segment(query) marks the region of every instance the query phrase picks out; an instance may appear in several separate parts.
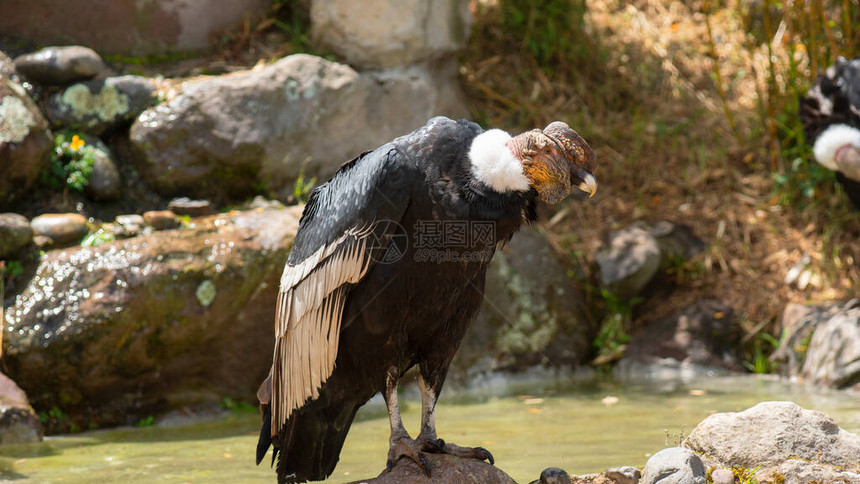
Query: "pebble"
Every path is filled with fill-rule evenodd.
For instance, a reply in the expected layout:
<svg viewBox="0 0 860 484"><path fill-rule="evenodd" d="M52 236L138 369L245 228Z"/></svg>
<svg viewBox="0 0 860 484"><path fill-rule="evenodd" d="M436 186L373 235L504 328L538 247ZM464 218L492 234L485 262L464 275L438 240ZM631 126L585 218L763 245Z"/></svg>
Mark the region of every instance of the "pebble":
<svg viewBox="0 0 860 484"><path fill-rule="evenodd" d="M87 220L82 215L75 213L64 213L60 214L44 214L36 217L30 222L35 235L47 237L51 239L52 243L58 246L65 246L74 244L80 241L88 232Z"/></svg>
<svg viewBox="0 0 860 484"><path fill-rule="evenodd" d="M127 214L125 215L118 215L115 220L115 230L114 232L117 237L133 237L139 235L145 223L144 218L138 214Z"/></svg>
<svg viewBox="0 0 860 484"><path fill-rule="evenodd" d="M174 212L170 210L164 210L162 211L149 211L144 213L143 216L145 223L151 226L156 230L166 230L176 228L181 225L180 220Z"/></svg>
<svg viewBox="0 0 860 484"><path fill-rule="evenodd" d="M713 484L734 484L735 481L733 472L729 469L721 468L713 471L711 476L712 478Z"/></svg>
<svg viewBox="0 0 860 484"><path fill-rule="evenodd" d="M12 255L22 248L29 244L33 238L33 231L27 218L21 215L13 213L0 213L0 259L4 259Z"/></svg>
<svg viewBox="0 0 860 484"><path fill-rule="evenodd" d="M187 215L193 217L205 216L211 214L213 210L209 201L207 200L192 200L186 197L172 199L167 206L169 210L178 215Z"/></svg>
<svg viewBox="0 0 860 484"><path fill-rule="evenodd" d="M80 46L62 46L58 47L49 47L15 58L14 65L18 73L27 80L36 84L47 85L64 85L92 78L98 75L109 73L110 69L96 52L89 48Z"/></svg>
<svg viewBox="0 0 860 484"><path fill-rule="evenodd" d="M615 484L637 484L641 477L641 472L638 468L631 466L622 466L616 468L608 469L605 473L606 476L614 480Z"/></svg>

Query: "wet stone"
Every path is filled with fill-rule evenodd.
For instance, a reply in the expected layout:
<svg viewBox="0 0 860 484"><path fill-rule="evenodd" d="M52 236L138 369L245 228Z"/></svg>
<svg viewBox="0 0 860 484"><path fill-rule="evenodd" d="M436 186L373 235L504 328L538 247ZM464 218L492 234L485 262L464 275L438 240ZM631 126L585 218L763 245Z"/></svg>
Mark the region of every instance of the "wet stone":
<svg viewBox="0 0 860 484"><path fill-rule="evenodd" d="M151 226L156 230L167 230L179 227L181 224L180 220L174 212L170 210L165 210L161 211L149 211L144 213L143 216L144 221L147 225Z"/></svg>
<svg viewBox="0 0 860 484"><path fill-rule="evenodd" d="M61 46L57 47L47 47L38 51L17 57L14 61L14 65L18 73L27 80L36 84L49 85L64 85L106 74L111 70L96 52L89 48L80 46Z"/></svg>
<svg viewBox="0 0 860 484"><path fill-rule="evenodd" d="M82 215L74 213L67 213L63 214L46 214L38 216L31 221L31 225L36 236L48 237L54 245L61 246L65 246L74 244L80 241L88 232L87 220Z"/></svg>
<svg viewBox="0 0 860 484"><path fill-rule="evenodd" d="M169 202L168 207L169 210L178 215L185 215L193 217L197 217L211 214L213 211L211 204L208 200L193 200L187 197L174 198Z"/></svg>
<svg viewBox="0 0 860 484"><path fill-rule="evenodd" d="M33 231L27 218L21 215L13 213L0 213L0 259L4 259L12 255L31 242L33 238Z"/></svg>
<svg viewBox="0 0 860 484"><path fill-rule="evenodd" d="M562 469L555 467L550 467L541 472L539 480L533 482L532 484L571 484L572 481L570 475Z"/></svg>
<svg viewBox="0 0 860 484"><path fill-rule="evenodd" d="M26 394L14 381L4 374L0 372L0 445L18 445L36 443L42 441L42 431L39 419L29 404Z"/></svg>

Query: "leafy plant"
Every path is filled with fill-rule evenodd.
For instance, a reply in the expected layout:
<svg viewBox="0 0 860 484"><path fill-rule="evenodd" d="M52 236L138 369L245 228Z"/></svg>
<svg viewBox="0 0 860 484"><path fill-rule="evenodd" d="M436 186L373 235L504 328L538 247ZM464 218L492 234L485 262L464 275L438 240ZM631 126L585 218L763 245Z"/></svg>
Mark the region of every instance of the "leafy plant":
<svg viewBox="0 0 860 484"><path fill-rule="evenodd" d="M65 132L56 135L54 139L54 149L50 157L50 169L48 174L44 174L42 179L44 183L56 189L63 188L82 192L89 183L95 161L95 148L88 146L80 135Z"/></svg>
<svg viewBox="0 0 860 484"><path fill-rule="evenodd" d="M136 421L135 426L140 427L146 427L154 425L155 420L153 415L148 415L148 416L141 418L137 423Z"/></svg>
<svg viewBox="0 0 860 484"><path fill-rule="evenodd" d="M606 315L601 323L601 326L595 339L593 345L600 355L608 355L619 350L630 341L629 329L632 322L633 308L644 300L639 297L628 300L624 300L605 289L601 289L600 294L606 305Z"/></svg>
<svg viewBox="0 0 860 484"><path fill-rule="evenodd" d="M308 200L318 178L312 177L306 180L305 171L306 163L302 165L294 186L293 194L297 202L302 203L306 203Z"/></svg>
<svg viewBox="0 0 860 484"><path fill-rule="evenodd" d="M747 352L745 360L742 364L750 371L757 374L771 373L775 370L774 363L770 361L769 357L779 345L778 339L767 333L761 332L756 334L752 341L752 347Z"/></svg>
<svg viewBox="0 0 860 484"><path fill-rule="evenodd" d="M102 228L99 228L98 230L87 235L80 243L81 246L90 247L94 247L106 242L111 242L115 240L115 236L113 233Z"/></svg>

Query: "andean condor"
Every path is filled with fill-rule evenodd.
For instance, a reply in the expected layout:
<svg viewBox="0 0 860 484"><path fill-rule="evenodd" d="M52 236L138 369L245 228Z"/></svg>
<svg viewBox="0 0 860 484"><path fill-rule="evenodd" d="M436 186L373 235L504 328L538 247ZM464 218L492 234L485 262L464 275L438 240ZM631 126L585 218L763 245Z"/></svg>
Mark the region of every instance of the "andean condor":
<svg viewBox="0 0 860 484"><path fill-rule="evenodd" d="M827 69L824 75L820 75L805 97L800 100L801 117L807 141L813 145L813 154L818 163L836 172L839 181L856 209L860 209L860 56L849 61L840 56L834 65Z"/></svg>
<svg viewBox="0 0 860 484"><path fill-rule="evenodd" d="M303 213L295 240L281 279L276 312L273 368L257 392L264 418L256 454L258 465L273 444L279 483L324 479L333 472L346 436L358 408L381 391L387 404L391 430L387 463L389 470L400 457L409 457L430 474L424 451L494 461L487 449L455 446L436 437L434 408L451 361L466 330L481 306L487 267L495 250L507 241L522 224L534 220L536 198L555 204L576 187L593 196L597 185L592 173L596 158L584 139L560 121L513 137L499 129L484 131L473 122L436 117L419 129L347 162L330 180L313 191ZM401 422L396 391L399 378L417 363L423 411L419 436L412 440Z"/></svg>

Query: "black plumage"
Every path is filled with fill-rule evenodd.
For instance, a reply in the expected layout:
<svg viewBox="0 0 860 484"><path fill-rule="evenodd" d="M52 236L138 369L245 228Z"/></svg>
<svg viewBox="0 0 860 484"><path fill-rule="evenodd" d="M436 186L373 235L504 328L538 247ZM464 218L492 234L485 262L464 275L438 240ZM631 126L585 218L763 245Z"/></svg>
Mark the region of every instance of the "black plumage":
<svg viewBox="0 0 860 484"><path fill-rule="evenodd" d="M509 239L520 226L533 220L538 196L556 201L559 186L575 186L594 193L593 154L585 142L562 122L512 138L511 150L520 152L529 186L519 190L498 190L477 178L468 154L473 141L483 130L474 123L437 117L418 130L362 155L343 166L329 181L315 189L306 205L280 287L273 372L258 392L264 417L257 453L258 464L273 444L279 483L325 479L334 469L346 436L358 408L379 391L386 397L392 429L388 466L404 455L428 469L422 452L440 452L493 461L485 449L461 447L436 439L433 411L449 365L468 326L481 307L486 270L495 249ZM421 433L413 441L402 428L396 398L396 381L413 365L418 365L423 407Z"/></svg>
<svg viewBox="0 0 860 484"><path fill-rule="evenodd" d="M808 143L812 145L819 143L828 128L839 125L856 130L860 130L860 57L850 60L840 57L836 63L819 76L814 84L807 92L807 96L800 99L800 115L804 128L804 133ZM836 171L837 180L841 183L846 194L856 208L860 209L860 145L853 139L840 146L827 149L816 147L816 159L823 165ZM821 158L820 152L833 153L827 160Z"/></svg>

